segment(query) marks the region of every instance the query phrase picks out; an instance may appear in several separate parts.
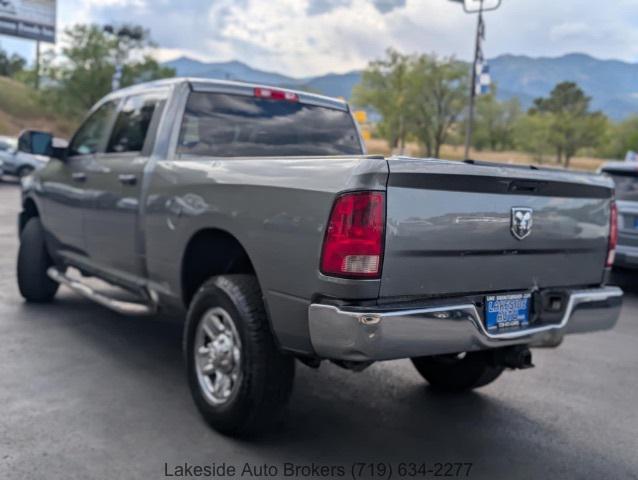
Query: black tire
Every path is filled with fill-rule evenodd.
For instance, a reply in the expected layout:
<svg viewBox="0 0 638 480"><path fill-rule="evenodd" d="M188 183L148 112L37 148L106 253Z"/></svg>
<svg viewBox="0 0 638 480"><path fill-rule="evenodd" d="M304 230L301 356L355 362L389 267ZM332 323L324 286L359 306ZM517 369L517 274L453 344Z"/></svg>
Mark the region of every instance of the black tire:
<svg viewBox="0 0 638 480"><path fill-rule="evenodd" d="M17 177L22 178L30 174L34 171L34 167L28 165L24 165L17 170Z"/></svg>
<svg viewBox="0 0 638 480"><path fill-rule="evenodd" d="M214 277L203 284L192 301L188 312L184 338L184 349L189 387L195 403L204 419L215 429L224 434L235 436L247 436L267 429L279 419L291 394L294 376L294 358L279 350L271 333L258 283L255 277L250 275L227 275ZM198 329L207 314L218 307L228 313L233 322L241 342L240 367L240 380L233 383L234 393L222 404L212 404L205 392L205 386L201 385L195 351L202 346L196 342L202 342ZM205 361L212 361L204 353ZM211 375L211 384L215 377Z"/></svg>
<svg viewBox="0 0 638 480"><path fill-rule="evenodd" d="M50 302L54 297L60 285L48 277L47 270L53 263L46 249L44 238L44 231L39 218L35 217L28 220L21 233L17 265L17 280L20 293L27 302L40 303Z"/></svg>
<svg viewBox="0 0 638 480"><path fill-rule="evenodd" d="M450 392L463 392L484 386L496 380L503 373L504 367L493 364L492 352L487 351L469 352L462 357L455 355L444 355L412 358L412 362L419 373L433 388Z"/></svg>

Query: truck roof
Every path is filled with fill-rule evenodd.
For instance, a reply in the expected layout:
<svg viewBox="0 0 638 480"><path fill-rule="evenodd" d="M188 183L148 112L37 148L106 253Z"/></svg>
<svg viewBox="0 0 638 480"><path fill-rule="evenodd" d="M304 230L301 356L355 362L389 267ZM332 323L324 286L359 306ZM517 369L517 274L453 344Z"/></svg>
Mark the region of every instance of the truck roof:
<svg viewBox="0 0 638 480"><path fill-rule="evenodd" d="M173 77L173 78L151 81L138 84L115 91L106 96L111 99L126 95L141 93L145 91L184 83L188 83L194 91L209 91L240 94L252 94L255 88L270 89L291 93L297 95L301 103L307 103L344 110L348 110L348 105L345 100L303 91L268 85L236 81L194 77Z"/></svg>

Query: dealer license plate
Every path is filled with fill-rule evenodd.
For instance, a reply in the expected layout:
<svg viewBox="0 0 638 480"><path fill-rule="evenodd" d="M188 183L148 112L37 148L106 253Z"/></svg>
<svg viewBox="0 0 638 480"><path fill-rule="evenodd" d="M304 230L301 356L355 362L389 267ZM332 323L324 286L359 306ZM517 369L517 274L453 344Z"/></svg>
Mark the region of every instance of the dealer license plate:
<svg viewBox="0 0 638 480"><path fill-rule="evenodd" d="M519 329L526 328L529 324L531 293L514 294L487 296L485 303L485 320L486 328L491 332L502 330Z"/></svg>

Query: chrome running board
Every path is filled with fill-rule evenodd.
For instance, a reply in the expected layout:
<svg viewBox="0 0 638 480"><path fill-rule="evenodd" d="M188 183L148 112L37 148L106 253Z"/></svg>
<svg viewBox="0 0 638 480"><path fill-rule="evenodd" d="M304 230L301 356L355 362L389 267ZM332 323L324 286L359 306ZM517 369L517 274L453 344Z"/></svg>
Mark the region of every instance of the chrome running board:
<svg viewBox="0 0 638 480"><path fill-rule="evenodd" d="M50 267L47 271L48 276L53 280L68 287L75 292L91 300L120 314L132 316L143 316L152 315L157 312L157 306L156 302L152 301L149 294L149 303L143 303L131 302L115 299L96 291L95 289L78 279L71 278L54 267Z"/></svg>

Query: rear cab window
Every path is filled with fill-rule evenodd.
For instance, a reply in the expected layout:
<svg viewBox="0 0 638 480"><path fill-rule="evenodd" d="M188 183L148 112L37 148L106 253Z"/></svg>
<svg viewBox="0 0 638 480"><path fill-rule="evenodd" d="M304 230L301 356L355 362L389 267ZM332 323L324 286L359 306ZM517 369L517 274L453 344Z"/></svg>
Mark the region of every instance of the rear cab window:
<svg viewBox="0 0 638 480"><path fill-rule="evenodd" d="M358 155L363 153L357 130L350 113L345 110L307 104L295 101L265 99L246 95L203 92L191 92L187 102L178 140L177 153L183 155L226 157L334 156L343 155Z"/></svg>

